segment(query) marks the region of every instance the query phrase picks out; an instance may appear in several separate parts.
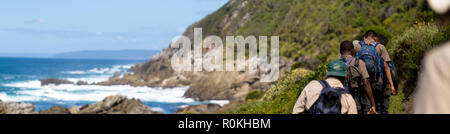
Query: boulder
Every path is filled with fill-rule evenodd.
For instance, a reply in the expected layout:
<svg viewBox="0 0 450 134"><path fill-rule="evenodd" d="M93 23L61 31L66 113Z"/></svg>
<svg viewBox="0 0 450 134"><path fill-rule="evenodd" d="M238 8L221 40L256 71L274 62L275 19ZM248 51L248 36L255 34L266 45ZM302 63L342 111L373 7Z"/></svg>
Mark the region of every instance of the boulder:
<svg viewBox="0 0 450 134"><path fill-rule="evenodd" d="M71 113L68 108L67 108L60 106L54 106L50 108L43 111L40 111L39 114L71 114Z"/></svg>
<svg viewBox="0 0 450 134"><path fill-rule="evenodd" d="M41 86L43 86L51 84L59 85L62 84L74 84L73 82L66 80L64 80L56 78L51 78L47 79L42 79L40 80L41 84Z"/></svg>
<svg viewBox="0 0 450 134"><path fill-rule="evenodd" d="M176 113L177 114L199 114L210 113L217 110L217 109L221 108L221 106L217 104L202 104L198 105L193 105L178 109Z"/></svg>
<svg viewBox="0 0 450 134"><path fill-rule="evenodd" d="M29 103L22 103L8 102L4 102L0 101L0 114L32 114L37 113L34 110L35 108L33 104Z"/></svg>
<svg viewBox="0 0 450 134"><path fill-rule="evenodd" d="M89 83L85 81L77 81L76 85L89 85Z"/></svg>
<svg viewBox="0 0 450 134"><path fill-rule="evenodd" d="M103 100L99 102L89 105L81 107L78 112L80 114L160 114L160 112L153 111L147 106L143 104L140 100L132 99L128 99L127 97L119 95L115 95L117 96L109 96L107 97ZM76 111L78 110L73 108L69 111Z"/></svg>
<svg viewBox="0 0 450 134"><path fill-rule="evenodd" d="M75 106L71 108L66 108L62 106L55 106L45 110L37 112L34 111L35 108L33 104L29 103L25 103L3 102L0 99L0 114L33 114L37 113L42 114L162 114L159 112L153 111L147 106L143 104L140 100L132 99L128 99L127 97L119 95L114 96L108 96L103 100L89 105L85 105L81 107Z"/></svg>

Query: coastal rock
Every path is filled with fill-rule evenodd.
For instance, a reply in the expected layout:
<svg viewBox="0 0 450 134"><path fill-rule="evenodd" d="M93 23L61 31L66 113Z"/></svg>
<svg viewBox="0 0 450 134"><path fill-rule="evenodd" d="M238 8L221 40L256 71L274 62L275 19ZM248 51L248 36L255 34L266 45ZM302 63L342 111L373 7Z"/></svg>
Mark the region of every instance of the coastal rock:
<svg viewBox="0 0 450 134"><path fill-rule="evenodd" d="M2 102L0 99L0 114L37 114L35 113L44 114L162 114L159 112L153 111L147 106L143 104L140 100L132 99L128 99L127 97L119 95L114 96L108 96L103 100L93 104L87 105L80 107L74 106L70 109L62 106L54 106L48 109L41 111L37 112L33 111L35 110L34 104L29 103Z"/></svg>
<svg viewBox="0 0 450 134"><path fill-rule="evenodd" d="M34 111L35 108L33 104L29 103L22 103L8 102L4 102L0 101L0 114L32 114L36 113Z"/></svg>
<svg viewBox="0 0 450 134"><path fill-rule="evenodd" d="M76 106L73 106L73 107L69 109L69 112L72 114L79 114L80 110L80 107Z"/></svg>
<svg viewBox="0 0 450 134"><path fill-rule="evenodd" d="M199 104L201 105L196 105L188 106L184 108L181 108L177 110L176 114L201 114L208 113L212 111L214 111L220 108L221 108L221 106L217 104Z"/></svg>
<svg viewBox="0 0 450 134"><path fill-rule="evenodd" d="M41 84L41 86L43 86L51 84L59 85L62 84L74 84L73 82L66 80L64 80L56 78L51 78L47 79L42 79L40 80Z"/></svg>
<svg viewBox="0 0 450 134"><path fill-rule="evenodd" d="M159 112L153 111L147 106L143 104L140 100L132 99L127 99L127 97L119 95L115 95L117 96L109 96L107 97L103 100L99 102L86 106L80 108L78 113L81 114L160 114ZM72 108L71 111L76 111L76 110Z"/></svg>
<svg viewBox="0 0 450 134"><path fill-rule="evenodd" d="M89 85L89 83L85 81L77 81L76 85Z"/></svg>
<svg viewBox="0 0 450 134"><path fill-rule="evenodd" d="M178 52L179 48L169 48L164 49L161 53L150 58L149 62L135 65L130 69L131 73L127 74L122 77L112 77L109 81L97 83L95 84L104 85L125 85L138 86L161 87L170 87L189 86L189 88L184 95L186 97L192 98L199 101L206 100L223 100L238 101L243 100L250 91L257 90L265 91L273 86L276 82L264 83L260 82L260 77L259 73L249 74L246 72L210 72L202 71L198 72L194 71L188 71L179 73L174 71L171 66L171 59L174 54ZM224 6L228 11L224 14L222 18L215 19L210 21L219 22L214 24L214 29L208 28L209 26L204 23L196 23L190 26L183 34L192 41L194 38L194 28L203 28L204 35L222 35L220 34L231 35L234 33L248 21L253 17L253 15L244 11L248 5L248 2L236 2L232 0ZM293 61L292 59L280 58L280 76L281 78L288 69L289 71ZM212 49L203 49L203 52L206 53Z"/></svg>
<svg viewBox="0 0 450 134"><path fill-rule="evenodd" d="M242 78L242 76L240 76L239 72L211 72L209 73L205 73L199 74L195 77L190 85L189 89L185 92L184 96L189 98L193 98L198 101L213 100L221 100L230 99L234 93L233 89L236 84L237 86L239 82Z"/></svg>
<svg viewBox="0 0 450 134"><path fill-rule="evenodd" d="M40 111L39 114L71 114L71 113L68 108L67 108L60 106L54 106L50 108L43 111Z"/></svg>

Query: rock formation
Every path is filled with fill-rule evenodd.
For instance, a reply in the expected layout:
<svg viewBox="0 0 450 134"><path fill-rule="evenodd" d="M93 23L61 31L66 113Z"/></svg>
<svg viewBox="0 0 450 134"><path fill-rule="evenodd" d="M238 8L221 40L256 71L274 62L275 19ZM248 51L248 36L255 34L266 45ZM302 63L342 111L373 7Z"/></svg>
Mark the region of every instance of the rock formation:
<svg viewBox="0 0 450 134"><path fill-rule="evenodd" d="M64 80L56 78L51 78L47 79L42 79L40 80L41 84L41 86L45 86L51 84L59 85L62 84L74 84L73 82L66 80Z"/></svg>
<svg viewBox="0 0 450 134"><path fill-rule="evenodd" d="M189 106L182 108L178 109L176 113L177 114L204 114L209 113L213 111L217 110L222 107L221 106L217 104L201 104L199 105L195 105Z"/></svg>
<svg viewBox="0 0 450 134"><path fill-rule="evenodd" d="M34 111L35 108L33 104L29 103L24 103L4 102L0 101L0 114L38 114L36 113L43 114L162 114L159 112L153 111L147 106L143 104L140 100L132 99L128 99L127 97L119 95L109 96L103 100L89 105L85 105L81 107L75 106L69 109L61 106L55 106L45 110L37 112Z"/></svg>
<svg viewBox="0 0 450 134"><path fill-rule="evenodd" d="M29 103L20 103L8 102L4 102L0 100L0 114L30 114L37 113L34 110L35 108L33 104Z"/></svg>

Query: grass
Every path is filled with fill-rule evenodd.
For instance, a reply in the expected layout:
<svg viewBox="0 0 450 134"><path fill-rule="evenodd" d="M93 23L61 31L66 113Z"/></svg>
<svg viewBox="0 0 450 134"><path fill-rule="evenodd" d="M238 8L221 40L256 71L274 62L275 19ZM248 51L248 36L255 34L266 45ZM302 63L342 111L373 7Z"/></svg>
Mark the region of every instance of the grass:
<svg viewBox="0 0 450 134"><path fill-rule="evenodd" d="M403 90L401 86L398 90L398 95L394 96L391 96L390 99L390 106L388 110L389 113L392 114L406 114L404 101L405 99L404 93L402 92Z"/></svg>

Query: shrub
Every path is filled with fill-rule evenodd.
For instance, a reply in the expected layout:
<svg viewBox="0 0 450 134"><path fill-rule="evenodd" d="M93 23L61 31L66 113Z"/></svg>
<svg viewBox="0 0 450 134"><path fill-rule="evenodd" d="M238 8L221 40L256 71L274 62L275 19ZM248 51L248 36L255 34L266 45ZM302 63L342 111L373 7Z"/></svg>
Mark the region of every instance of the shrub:
<svg viewBox="0 0 450 134"><path fill-rule="evenodd" d="M325 76L327 67L326 64L322 64L314 69L313 71L309 71L304 69L295 69L290 72L289 71L285 77L281 78L277 84L266 92L261 100L255 101L251 101L244 104L234 110L229 112L233 114L290 114L297 99L299 95L303 89L310 81L322 79Z"/></svg>
<svg viewBox="0 0 450 134"><path fill-rule="evenodd" d="M291 70L296 70L294 69L300 68L302 63L300 62L296 62L291 66Z"/></svg>
<svg viewBox="0 0 450 134"><path fill-rule="evenodd" d="M252 91L248 94L247 95L245 98L246 101L258 100L259 99L264 95L264 92L260 90L254 90L256 91Z"/></svg>
<svg viewBox="0 0 450 134"><path fill-rule="evenodd" d="M439 30L437 26L433 24L425 24L423 25L417 25L413 27L406 31L403 35L399 36L392 41L392 46L388 47L389 51L393 56L393 62L395 66L398 79L404 89L402 90L406 98L412 93L416 86L417 81L422 60L426 52L436 46L439 42L435 40L444 37L439 37Z"/></svg>

